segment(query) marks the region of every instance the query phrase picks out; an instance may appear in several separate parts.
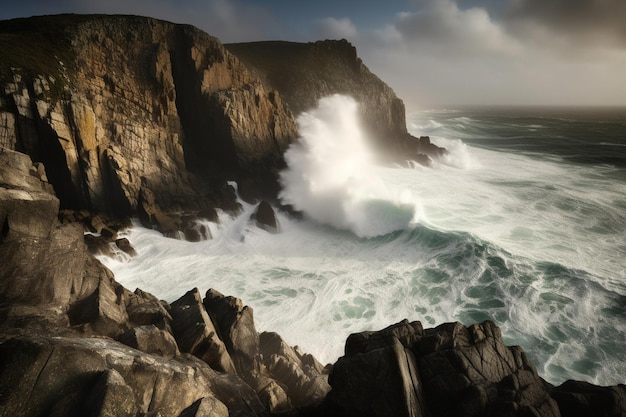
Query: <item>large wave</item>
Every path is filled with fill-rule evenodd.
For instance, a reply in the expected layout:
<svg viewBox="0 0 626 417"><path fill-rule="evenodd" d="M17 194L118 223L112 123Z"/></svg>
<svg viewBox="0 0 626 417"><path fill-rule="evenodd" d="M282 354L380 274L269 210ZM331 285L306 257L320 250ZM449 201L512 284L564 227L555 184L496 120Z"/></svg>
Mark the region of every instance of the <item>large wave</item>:
<svg viewBox="0 0 626 417"><path fill-rule="evenodd" d="M368 148L365 134L359 122L357 102L351 96L333 95L320 100L317 108L300 115L297 119L300 136L298 142L291 145L285 154L288 167L280 176L283 189L280 195L282 201L305 213L306 216L320 223L351 231L359 237L372 237L408 228L415 220L417 209L416 201L408 191L395 189L382 181L378 174L372 151Z"/></svg>

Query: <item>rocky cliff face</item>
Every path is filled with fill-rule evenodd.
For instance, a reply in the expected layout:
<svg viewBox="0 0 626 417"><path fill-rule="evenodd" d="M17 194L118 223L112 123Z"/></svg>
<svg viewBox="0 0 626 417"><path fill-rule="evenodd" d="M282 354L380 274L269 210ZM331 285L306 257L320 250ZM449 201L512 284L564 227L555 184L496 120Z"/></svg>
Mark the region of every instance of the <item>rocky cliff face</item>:
<svg viewBox="0 0 626 417"><path fill-rule="evenodd" d="M43 165L63 208L101 211L120 216L139 214L146 224L156 225L166 233L181 226L181 219L172 214L206 212L215 208L236 209L234 194L224 180L238 180L242 194L249 198L277 196L276 173L284 166L283 152L298 135L293 115L313 107L319 98L333 93L352 94L361 104L363 118L383 156L395 160L428 160L423 154L438 155L444 150L410 136L406 130L403 103L391 89L366 68L347 41L327 41L308 44L277 42L230 45L226 48L216 39L192 27L142 17L60 15L0 22L0 147L24 152Z"/></svg>
<svg viewBox="0 0 626 417"><path fill-rule="evenodd" d="M80 208L128 215L142 208L146 211L187 211L232 204L231 193L223 193L224 177L235 178L273 169L280 164L283 152L297 133L293 118L277 93L269 90L214 38L194 28L140 17L105 16L79 17L58 16L31 19L26 23L14 21L0 23L1 41L9 42L16 33L26 39L37 35L37 21L46 29L45 36L57 37L50 42L72 62L54 61L54 66L34 69L14 66L10 71L4 70L0 94L0 147L29 153L35 161L43 162L63 208Z"/></svg>
<svg viewBox="0 0 626 417"><path fill-rule="evenodd" d="M351 96L359 103L362 122L368 132L373 145L382 158L395 161L412 159L424 162L424 154L434 158L441 155L445 150L411 136L407 131L404 104L390 87L369 70L357 55L356 48L345 40L327 40L310 43L281 42L275 41L232 44L227 44L226 48L251 67L272 88L278 90L295 115L314 108L320 98L333 94L343 94Z"/></svg>

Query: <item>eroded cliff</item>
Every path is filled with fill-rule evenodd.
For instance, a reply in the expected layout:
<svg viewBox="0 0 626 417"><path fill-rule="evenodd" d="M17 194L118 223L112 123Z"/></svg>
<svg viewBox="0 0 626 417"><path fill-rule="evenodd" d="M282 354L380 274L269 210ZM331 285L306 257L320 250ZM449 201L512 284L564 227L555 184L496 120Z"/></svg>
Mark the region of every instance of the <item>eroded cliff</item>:
<svg viewBox="0 0 626 417"><path fill-rule="evenodd" d="M0 147L26 152L35 160L43 163L63 208L85 208L124 216L143 210L148 218L158 212L192 211L233 205L233 193L226 190L224 180L255 175L258 171L272 171L281 165L283 151L297 135L293 117L276 92L269 90L214 38L190 26L178 25L147 18L127 16L51 16L0 23L0 39L5 44L18 41L28 45L32 38L51 37L45 67L12 57L18 62L3 69L0 96Z"/></svg>

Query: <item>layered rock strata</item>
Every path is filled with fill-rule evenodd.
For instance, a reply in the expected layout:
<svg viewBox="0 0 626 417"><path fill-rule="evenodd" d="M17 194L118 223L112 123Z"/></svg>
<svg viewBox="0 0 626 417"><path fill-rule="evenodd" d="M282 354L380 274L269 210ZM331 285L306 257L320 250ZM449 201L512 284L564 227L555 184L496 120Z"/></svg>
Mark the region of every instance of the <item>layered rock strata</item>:
<svg viewBox="0 0 626 417"><path fill-rule="evenodd" d="M24 42L38 35L53 37L50 41L50 54L68 56L72 62L53 61L54 65L34 74L32 68L15 67L0 74L0 146L29 154L35 161L42 162L63 208L85 209L123 216L139 213L146 222L168 230L172 222L163 215L178 212L199 212L215 208L237 209L234 193L225 183L225 178L235 179L258 172L272 171L281 165L283 151L297 135L293 118L276 91L269 90L214 38L190 26L177 25L148 18L124 16L54 16L0 22L0 33Z"/></svg>

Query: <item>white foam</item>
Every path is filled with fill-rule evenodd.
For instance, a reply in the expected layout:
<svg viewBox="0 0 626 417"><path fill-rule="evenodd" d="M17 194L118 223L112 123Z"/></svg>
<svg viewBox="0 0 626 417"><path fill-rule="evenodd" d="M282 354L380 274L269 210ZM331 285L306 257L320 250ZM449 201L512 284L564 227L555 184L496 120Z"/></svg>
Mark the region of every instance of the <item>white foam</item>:
<svg viewBox="0 0 626 417"><path fill-rule="evenodd" d="M421 321L428 327L459 319L466 323L492 317L502 328L508 344L520 344L535 361L542 375L555 384L569 377L603 384L625 383L626 363L618 358L626 336L626 323L618 318L620 309L615 304L614 294L626 294L626 272L623 271L626 215L618 209L624 197L619 184L602 179L596 167L570 166L550 160L534 160L526 156L471 147L432 136L433 143L450 148L450 153L462 161L469 158L470 163L436 164L433 169L419 166L413 169L375 167L367 153L355 155L352 168L331 165L327 172L322 162L340 163L341 144L324 140L332 136L307 135L291 155L310 170L291 171L291 175L310 178L287 178L304 189L290 191L295 200L310 203L310 220L295 221L278 212L282 232L276 236L254 226L248 220L255 206L244 204L243 213L235 217L220 213L220 225L209 224L214 239L196 244L162 237L159 233L136 226L128 234L139 255L126 264L104 258L104 262L115 271L118 280L130 288L139 287L171 302L196 285L203 292L209 288L240 298L253 308L258 329L278 332L292 345L297 344L323 362L334 362L342 353L345 339L351 332L378 329L406 318ZM375 238L356 238L352 231L359 228L346 217L362 209L363 216L358 221L364 228L359 233L375 230L372 219L380 218L390 206L375 215L360 207L345 211L345 200L377 202L368 193L367 181L362 178L378 178L386 190L409 190L403 198L398 191L385 195L385 204L405 200L413 203L409 213L421 223L408 230ZM325 119L313 112L313 132L330 129L328 123L315 124ZM311 177L335 191L318 194L319 190L311 187ZM568 268L549 273L545 260ZM348 117L344 132L353 133L348 115L325 114L332 118ZM605 309L618 308L612 317ZM330 145L334 151L316 149ZM559 340L560 331L567 339Z"/></svg>
<svg viewBox="0 0 626 417"><path fill-rule="evenodd" d="M280 197L284 203L290 204L316 221L341 229L350 230L360 237L371 237L407 228L415 219L415 202L408 191L395 189L385 184L377 174L373 155L367 144L367 140L358 120L357 103L350 96L334 95L320 100L317 108L302 114L297 119L300 135L298 142L289 147L285 155L288 167L280 176L283 187Z"/></svg>

